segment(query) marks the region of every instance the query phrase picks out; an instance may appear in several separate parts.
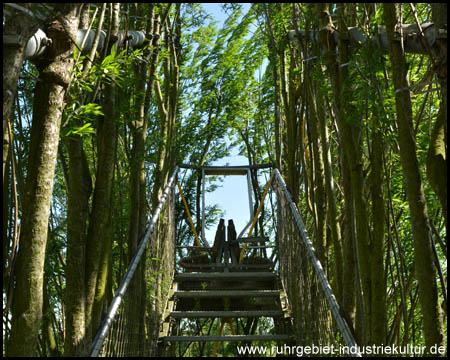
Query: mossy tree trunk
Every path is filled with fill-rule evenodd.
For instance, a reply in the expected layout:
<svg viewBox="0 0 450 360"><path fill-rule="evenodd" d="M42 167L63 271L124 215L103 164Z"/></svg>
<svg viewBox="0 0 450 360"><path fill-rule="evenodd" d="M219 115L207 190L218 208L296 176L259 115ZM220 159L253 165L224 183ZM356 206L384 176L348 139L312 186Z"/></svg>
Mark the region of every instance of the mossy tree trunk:
<svg viewBox="0 0 450 360"><path fill-rule="evenodd" d="M138 80L136 85L133 118L130 125L133 142L130 159L130 195L131 207L128 244L128 260L130 264L138 248L139 242L145 233L148 213L147 208L147 200L145 162L145 145L147 133L150 102L155 75L159 60L160 22L154 20L155 7L151 3L147 15L149 19L146 25L147 37L153 39L152 47L144 54L147 60L134 68L135 75ZM129 292L134 299L127 310L130 315L130 324L135 329L130 336L129 341L143 347L143 342L145 338L145 327L146 319L133 310L132 306L144 307L147 299L150 295L146 293L146 285L145 270L148 265L145 256L139 266L130 285Z"/></svg>
<svg viewBox="0 0 450 360"><path fill-rule="evenodd" d="M52 38L53 42L48 51L48 56L45 63L40 64L40 75L36 86L33 107L33 119L31 135L30 155L27 176L19 251L16 266L16 283L15 294L21 294L14 297L11 335L8 346L8 356L35 356L39 330L42 317L43 295L43 277L45 253L47 238L50 203L53 186L53 180L59 141L60 124L63 110L65 105L64 96L68 87L73 66L73 56L74 44L69 37L76 38L76 32L78 28L78 11L81 4L64 4L56 6L61 14L48 23L45 30L48 36Z"/></svg>
<svg viewBox="0 0 450 360"><path fill-rule="evenodd" d="M148 120L153 87L155 82L155 76L159 62L161 22L163 25L169 14L170 6L166 7L162 18L154 22L154 17L155 9L154 5L150 5L146 32L149 38L152 38L152 48L145 53L146 61L135 68L135 76L140 79L137 83L134 107L136 108L133 119L130 124L133 142L130 160L131 165L130 170L130 192L131 206L129 240L129 261L136 252L139 239L144 235L147 219L147 205L146 186L145 163L145 144L147 133L149 118Z"/></svg>
<svg viewBox="0 0 450 360"><path fill-rule="evenodd" d="M65 270L66 278L65 301L67 313L66 320L66 335L64 341L64 356L87 356L89 352L89 342L85 335L85 308L86 292L85 285L86 249L87 221L89 217L89 205L92 192L92 181L89 166L84 148L84 137L77 134L73 134L64 138L69 160L67 186L68 190L67 197L67 239L66 266ZM87 29L89 25L90 6L84 6L80 19L80 29ZM92 62L86 60L83 67L83 78L87 75ZM102 28L104 14L107 6L103 5L98 27ZM90 58L94 58L96 45L91 49ZM76 119L76 126L83 126L81 119ZM81 103L86 103L87 96L83 96Z"/></svg>
<svg viewBox="0 0 450 360"><path fill-rule="evenodd" d="M94 336L98 327L105 297L106 283L107 276L101 273L108 267L101 267L103 250L111 251L111 247L105 246L105 242L110 242L109 238L105 236L109 223L111 198L117 140L117 132L116 97L114 81L110 84L105 85L104 96L103 116L98 118L97 132L98 136L98 164L92 206L87 236L85 284L86 290L85 319L86 331L85 335L89 343ZM112 15L111 32L110 36L113 42L108 45L110 50L115 42L116 53L118 52L117 45L119 26L119 17L120 3L111 4ZM99 279L103 281L98 283Z"/></svg>
<svg viewBox="0 0 450 360"><path fill-rule="evenodd" d="M66 266L65 270L66 278L66 307L67 311L66 324L66 334L64 350L65 356L72 356L87 355L87 342L85 338L85 279L86 224L89 214L89 200L92 190L92 182L86 157L83 148L83 141L81 136L75 134L66 138L66 144L69 156L68 185L67 230L67 241Z"/></svg>
<svg viewBox="0 0 450 360"><path fill-rule="evenodd" d="M329 14L328 4L322 3L317 5L317 9L319 14L319 27L320 29L318 37L323 46L327 63L328 71L331 82L334 100L333 107L337 120L341 122L339 129L339 136L341 159L340 164L342 176L344 199L344 204L342 226L342 235L337 219L337 211L333 189L331 169L325 168L326 183L327 185L329 216L336 256L336 261L339 261L340 254L339 249L339 238L344 239L341 247L342 255L345 260L342 265L342 276L339 276L339 267L336 263L337 277L337 283L342 282L342 296L338 295L342 300L342 307L344 315L351 329L355 327L355 288L357 276L357 262L355 245L356 241L355 227L353 225L354 213L354 206L351 171L351 163L348 159L346 147L350 146L352 143L345 144L348 139L348 124L339 119L344 115L341 109L341 102L342 76L340 76L335 50L336 44L329 34L332 24ZM325 142L326 127L322 124L321 131ZM327 165L327 161L324 158L324 164Z"/></svg>
<svg viewBox="0 0 450 360"><path fill-rule="evenodd" d="M160 145L158 153L158 158L154 174L154 187L152 197L152 213L156 209L163 190L168 181L169 173L174 168L176 151L175 147L177 110L179 91L179 64L178 66L180 46L179 42L170 30L171 26L169 16L164 24L168 54L165 58L161 68L164 73L164 80L162 85L157 76L154 83L155 100L157 105L160 134ZM178 36L180 33L179 14L180 4L176 4L176 17L173 19L175 32ZM162 92L161 85L164 87Z"/></svg>
<svg viewBox="0 0 450 360"><path fill-rule="evenodd" d="M416 272L419 288L419 300L422 308L425 342L428 349L435 344L444 346L444 338L442 317L438 294L436 279L436 269L434 263L430 229L425 196L421 178L419 165L416 155L416 141L414 135L412 119L412 107L408 79L406 58L402 45L401 34L396 33L396 28L400 23L400 11L401 5L397 3L384 4L384 15L389 43L389 51L392 64L392 69L395 94L399 145L401 162L406 184L406 192L411 217L414 245Z"/></svg>

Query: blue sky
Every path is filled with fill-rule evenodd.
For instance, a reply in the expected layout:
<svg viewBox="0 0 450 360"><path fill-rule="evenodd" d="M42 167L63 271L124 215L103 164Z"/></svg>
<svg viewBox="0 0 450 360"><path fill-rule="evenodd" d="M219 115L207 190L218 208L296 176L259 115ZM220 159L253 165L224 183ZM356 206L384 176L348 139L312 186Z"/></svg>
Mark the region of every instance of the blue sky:
<svg viewBox="0 0 450 360"><path fill-rule="evenodd" d="M216 183L222 185L212 193L206 193L206 206L210 205L219 204L220 207L225 213L224 217L227 225L229 219L233 219L238 235L245 226L249 220L249 212L247 182L246 176L223 176L224 181L222 183L218 182ZM248 160L246 157L237 155L237 149L234 149L235 154L233 156L227 157L216 162L212 165L222 166L227 165L248 165ZM215 229L211 229L206 232L207 239L211 245L215 234Z"/></svg>
<svg viewBox="0 0 450 360"><path fill-rule="evenodd" d="M204 8L206 12L210 13L217 22L218 20L217 26L220 27L222 26L224 21L226 20L227 16L222 10L222 6L220 5L223 3L201 3L202 7ZM251 4L252 3L241 3L242 6L243 4L243 12L245 13L250 8Z"/></svg>

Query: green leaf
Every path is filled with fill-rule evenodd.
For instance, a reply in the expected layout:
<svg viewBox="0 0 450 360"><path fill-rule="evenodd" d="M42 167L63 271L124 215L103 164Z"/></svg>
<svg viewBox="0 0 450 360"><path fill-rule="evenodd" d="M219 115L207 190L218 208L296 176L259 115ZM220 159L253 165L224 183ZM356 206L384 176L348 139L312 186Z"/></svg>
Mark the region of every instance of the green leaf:
<svg viewBox="0 0 450 360"><path fill-rule="evenodd" d="M69 130L65 135L66 136L73 135L71 134L83 136L89 134L93 134L95 133L95 129L92 127L92 123L87 123L80 127L74 127L70 129Z"/></svg>

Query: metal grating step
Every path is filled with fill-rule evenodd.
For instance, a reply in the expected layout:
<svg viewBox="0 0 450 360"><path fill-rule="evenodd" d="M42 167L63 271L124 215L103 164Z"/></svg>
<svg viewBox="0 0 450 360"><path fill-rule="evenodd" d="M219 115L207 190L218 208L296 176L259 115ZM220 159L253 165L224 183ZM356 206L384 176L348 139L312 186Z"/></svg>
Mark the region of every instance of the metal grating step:
<svg viewBox="0 0 450 360"><path fill-rule="evenodd" d="M170 342L168 341L177 342L185 341L208 342L213 342L217 341L224 342L250 341L287 341L290 337L287 335L227 335L223 336L167 336L162 338L163 341Z"/></svg>
<svg viewBox="0 0 450 360"><path fill-rule="evenodd" d="M174 311L169 314L173 318L211 318L234 318L257 317L280 317L284 315L282 310L257 310L253 311Z"/></svg>
<svg viewBox="0 0 450 360"><path fill-rule="evenodd" d="M273 263L261 264L218 264L214 263L206 264L186 264L186 263L181 265L182 267L190 269L226 269L224 268L233 269L245 270L249 269L262 270L271 268L274 266Z"/></svg>
<svg viewBox="0 0 450 360"><path fill-rule="evenodd" d="M275 273L267 272L231 272L227 273L217 272L213 272L209 273L183 273L175 274L175 281L186 280L240 280L245 279L260 280L264 280L275 279L277 275Z"/></svg>
<svg viewBox="0 0 450 360"><path fill-rule="evenodd" d="M178 298L197 298L228 297L278 297L281 292L278 290L224 290L198 291L195 290L191 291L178 291L174 293L174 296Z"/></svg>
<svg viewBox="0 0 450 360"><path fill-rule="evenodd" d="M231 243L252 243L265 242L269 241L269 238L267 237L242 237L235 240L229 242Z"/></svg>

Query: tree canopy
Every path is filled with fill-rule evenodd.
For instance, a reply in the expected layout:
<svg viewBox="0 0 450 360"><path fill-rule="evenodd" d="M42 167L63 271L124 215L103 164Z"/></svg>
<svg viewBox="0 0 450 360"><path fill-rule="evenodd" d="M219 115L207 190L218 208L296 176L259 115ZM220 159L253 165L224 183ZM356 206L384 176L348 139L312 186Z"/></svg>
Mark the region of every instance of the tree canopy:
<svg viewBox="0 0 450 360"><path fill-rule="evenodd" d="M447 346L447 68L447 4L313 3L231 3L219 5L226 19L221 27L199 3L75 4L3 4L3 305L3 354L7 356L87 356L103 315L145 232L149 214L153 213L176 164L187 163L199 167L213 164L236 150L248 159L249 165L268 163L279 169L297 206L347 322L359 344L378 344ZM216 185L196 171L187 171L179 178L198 232L201 224L201 183L206 181L206 191L213 192ZM193 236L181 199L176 198L176 245L193 245ZM51 41L44 40L45 51L38 56L27 56L26 45L39 28ZM213 343L180 348L178 355L209 355ZM220 203L207 209L206 226L215 228L220 216ZM76 41L79 28L90 30L94 39L88 49ZM130 31L141 32L145 39L140 47L131 47ZM265 188L253 173L254 198L259 201ZM99 47L101 30L105 33L105 46ZM233 354L226 347L223 355Z"/></svg>

